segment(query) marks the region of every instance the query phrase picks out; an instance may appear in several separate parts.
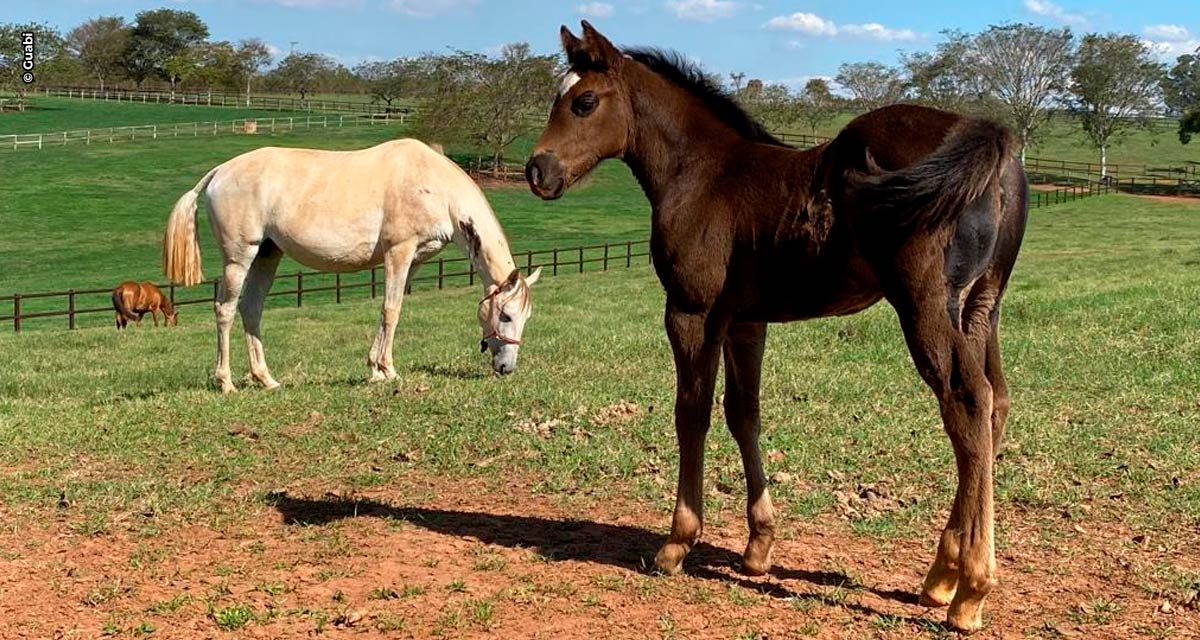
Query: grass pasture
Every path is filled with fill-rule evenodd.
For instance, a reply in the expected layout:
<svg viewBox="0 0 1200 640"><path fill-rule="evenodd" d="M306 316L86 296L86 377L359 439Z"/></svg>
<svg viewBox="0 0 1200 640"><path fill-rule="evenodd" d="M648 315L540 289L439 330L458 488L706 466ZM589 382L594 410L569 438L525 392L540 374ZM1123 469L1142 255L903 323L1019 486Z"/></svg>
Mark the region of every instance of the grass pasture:
<svg viewBox="0 0 1200 640"><path fill-rule="evenodd" d="M856 316L772 327L763 377L764 447L782 521L774 574L760 579L741 578L730 565L744 542L742 473L716 407L706 475L709 527L683 578L652 577L643 570L666 532L676 464L671 422L673 374L661 323L662 291L648 268L545 279L535 290L535 312L516 375L493 379L476 350L475 289L416 293L406 300L396 340L398 382L368 387L363 364L379 309L367 301L268 311L264 324L267 356L284 390L220 396L208 387L214 338L207 313L173 329L0 332L0 404L0 615L19 638L68 634L167 637L300 636L348 629L397 637L714 637L942 637L941 612L922 609L912 600L952 494L952 459L933 401L913 370L892 313L884 304ZM1003 347L1014 404L997 478L999 591L989 600L988 637L1190 638L1200 626L1200 431L1200 317L1194 303L1200 287L1200 210L1192 204L1109 195L1035 211L1004 309ZM567 225L592 194L584 192L537 213ZM243 341L234 339L235 378L246 370Z"/></svg>
<svg viewBox="0 0 1200 640"><path fill-rule="evenodd" d="M308 113L232 107L131 103L56 97L32 96L25 112L3 113L0 117L0 135L56 132L68 130L88 129L155 124L225 121L252 118L303 116Z"/></svg>

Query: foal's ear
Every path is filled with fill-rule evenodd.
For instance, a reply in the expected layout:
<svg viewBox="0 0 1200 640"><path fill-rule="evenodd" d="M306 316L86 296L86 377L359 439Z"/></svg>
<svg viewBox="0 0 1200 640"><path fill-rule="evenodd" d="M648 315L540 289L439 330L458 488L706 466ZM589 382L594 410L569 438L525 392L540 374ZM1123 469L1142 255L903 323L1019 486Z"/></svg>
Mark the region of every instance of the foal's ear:
<svg viewBox="0 0 1200 640"><path fill-rule="evenodd" d="M531 286L535 284L540 278L542 272L542 268L538 267L535 271L525 278L526 286Z"/></svg>
<svg viewBox="0 0 1200 640"><path fill-rule="evenodd" d="M575 36L565 24L560 27L560 36L563 50L569 60L573 63L573 59L582 48L583 44L582 40Z"/></svg>
<svg viewBox="0 0 1200 640"><path fill-rule="evenodd" d="M501 286L501 289L506 290L510 290L514 288L520 280L520 269L516 267L510 274Z"/></svg>
<svg viewBox="0 0 1200 640"><path fill-rule="evenodd" d="M581 23L584 46L592 59L601 70L613 68L617 68L623 61L624 57L620 50L609 40L601 34L587 21L583 19Z"/></svg>

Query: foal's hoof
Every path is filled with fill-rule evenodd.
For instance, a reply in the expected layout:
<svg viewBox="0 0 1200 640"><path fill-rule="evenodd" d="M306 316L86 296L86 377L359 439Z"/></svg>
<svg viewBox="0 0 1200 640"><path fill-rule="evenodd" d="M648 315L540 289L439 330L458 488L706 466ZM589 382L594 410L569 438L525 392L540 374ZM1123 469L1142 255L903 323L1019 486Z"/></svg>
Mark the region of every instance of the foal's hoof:
<svg viewBox="0 0 1200 640"><path fill-rule="evenodd" d="M262 384L264 391L275 391L281 388L282 385L278 382L274 380L270 380Z"/></svg>
<svg viewBox="0 0 1200 640"><path fill-rule="evenodd" d="M983 627L982 615L984 594L968 597L959 593L951 603L947 613L947 626L956 631L963 634L974 633Z"/></svg>
<svg viewBox="0 0 1200 640"><path fill-rule="evenodd" d="M682 545L673 543L667 543L660 549L656 555L654 563L654 567L657 572L670 576L677 575L682 572L682 564L684 558L689 550Z"/></svg>
<svg viewBox="0 0 1200 640"><path fill-rule="evenodd" d="M755 577L767 574L772 566L772 552L773 540L767 539L752 539L748 544L743 554L742 571L744 575Z"/></svg>
<svg viewBox="0 0 1200 640"><path fill-rule="evenodd" d="M230 382L226 381L218 381L218 385L222 394L231 394L237 392L237 388Z"/></svg>
<svg viewBox="0 0 1200 640"><path fill-rule="evenodd" d="M918 604L923 607L934 608L941 608L949 605L954 595L954 590L948 593L931 591L922 591L918 598Z"/></svg>

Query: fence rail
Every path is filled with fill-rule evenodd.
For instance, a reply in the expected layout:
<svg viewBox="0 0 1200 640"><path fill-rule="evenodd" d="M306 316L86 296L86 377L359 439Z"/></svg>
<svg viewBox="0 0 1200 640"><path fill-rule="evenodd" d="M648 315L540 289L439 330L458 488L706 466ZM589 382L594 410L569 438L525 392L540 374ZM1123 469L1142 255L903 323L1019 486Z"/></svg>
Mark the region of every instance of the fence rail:
<svg viewBox="0 0 1200 640"><path fill-rule="evenodd" d="M0 296L0 323L20 333L29 320L65 319L66 329L77 329L80 325L80 317L114 313L111 304L112 288L90 288L48 292L22 293ZM526 276L541 266L546 275L626 268L649 263L649 240L624 241L519 252L512 256ZM383 292L382 266L352 273L334 273L302 271L276 276L275 285L290 283L289 289L274 288L267 296L300 308L305 301L326 300L341 304L347 292L366 291L372 300ZM423 265L429 273L415 275L410 281L412 288L442 289L475 284L479 276L466 257L432 259ZM176 298L186 290L171 284L158 285L178 307L214 303L219 281L214 278L196 286L205 292L203 296Z"/></svg>
<svg viewBox="0 0 1200 640"><path fill-rule="evenodd" d="M283 111L300 111L366 113L374 113L382 110L394 113L409 113L412 109L407 106L388 106L375 101L368 102L321 99L304 99L284 97L206 92L195 92L148 90L121 90L113 89L101 90L84 87L43 88L38 93L50 97L63 97L99 101L134 102L148 104L167 104L236 107Z"/></svg>
<svg viewBox="0 0 1200 640"><path fill-rule="evenodd" d="M95 143L107 143L152 140L173 138L243 134L247 135L284 133L299 130L356 127L405 122L406 114L352 114L262 118L246 118L233 120L139 125L73 130L48 133L14 134L0 135L0 149L15 151L25 147L41 149L47 146L88 145Z"/></svg>

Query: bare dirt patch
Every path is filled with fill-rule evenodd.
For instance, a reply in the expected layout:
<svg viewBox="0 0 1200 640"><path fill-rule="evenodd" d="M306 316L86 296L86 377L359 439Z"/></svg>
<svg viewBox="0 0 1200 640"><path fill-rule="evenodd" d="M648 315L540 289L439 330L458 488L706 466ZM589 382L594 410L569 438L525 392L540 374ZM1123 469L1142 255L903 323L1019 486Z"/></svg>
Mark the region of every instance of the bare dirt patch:
<svg viewBox="0 0 1200 640"><path fill-rule="evenodd" d="M1148 195L1138 197L1153 201L1170 203L1185 204L1196 206L1200 206L1200 195L1196 196L1170 196Z"/></svg>
<svg viewBox="0 0 1200 640"><path fill-rule="evenodd" d="M738 506L710 515L711 525L679 577L650 576L646 569L665 532L668 515L621 503L571 505L536 493L529 483L421 478L383 492L346 496L308 490L276 492L226 522L180 526L153 536L125 533L86 537L73 532L65 515L40 527L0 533L0 613L6 638L133 636L153 628L153 638L292 637L351 633L368 637L641 638L779 638L940 637L943 612L916 605L916 588L933 551L933 531L922 540L883 540L853 535L844 522L783 520L772 573L759 579L741 576L736 569L745 536ZM1190 638L1200 630L1193 580L1200 577L1196 542L1160 541L1122 529L1007 511L1001 511L1000 588L989 600L988 625L981 637Z"/></svg>

